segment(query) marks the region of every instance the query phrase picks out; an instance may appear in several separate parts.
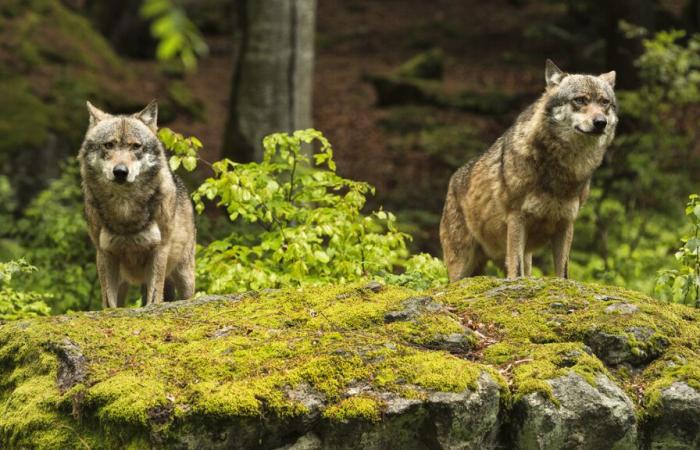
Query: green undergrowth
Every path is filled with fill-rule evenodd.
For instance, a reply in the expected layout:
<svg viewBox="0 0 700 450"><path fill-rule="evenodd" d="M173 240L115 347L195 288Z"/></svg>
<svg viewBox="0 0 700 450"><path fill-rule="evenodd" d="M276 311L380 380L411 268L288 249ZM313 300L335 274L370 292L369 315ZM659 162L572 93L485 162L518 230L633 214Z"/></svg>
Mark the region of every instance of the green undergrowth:
<svg viewBox="0 0 700 450"><path fill-rule="evenodd" d="M474 388L484 372L500 384L505 408L524 395L539 391L558 404L547 381L574 371L593 385L602 373L627 388L642 384L644 391L637 405L642 414L653 414L661 391L677 380L700 389L698 311L682 306L661 304L642 295L625 290L552 279L499 280L491 278L474 278L426 293L436 302L417 316L387 320L387 313L405 310L408 299L427 295L398 287L386 287L378 291L360 284L332 287L271 291L182 302L142 309L124 309L35 319L0 325L0 441L15 447L38 446L49 448L111 448L150 442L155 434L165 444L170 436L203 423L288 420L307 414L312 404L320 405L320 419L330 422L382 422L388 395L423 400L433 391L458 392ZM630 327L649 327L669 341L659 358L634 373L605 366L585 344L592 329L625 334ZM451 353L433 345L444 335L465 335L465 349ZM608 313L605 308L618 303L632 303L639 309L631 314ZM83 357L73 366L59 362L64 354Z"/></svg>

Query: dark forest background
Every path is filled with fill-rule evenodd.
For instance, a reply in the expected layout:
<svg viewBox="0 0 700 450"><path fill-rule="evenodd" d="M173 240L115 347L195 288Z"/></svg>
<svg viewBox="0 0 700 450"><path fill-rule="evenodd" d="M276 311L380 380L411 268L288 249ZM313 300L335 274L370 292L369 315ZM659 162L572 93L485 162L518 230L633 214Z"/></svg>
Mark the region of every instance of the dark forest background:
<svg viewBox="0 0 700 450"><path fill-rule="evenodd" d="M14 301L29 303L42 297L54 313L99 308L99 288L93 263L94 251L86 236L75 158L87 125L86 99L112 113L135 113L154 97L159 101L159 125L202 141L201 160L212 162L227 157L239 162L260 161L262 137L271 133L313 127L323 132L334 148L338 175L377 187L366 208L394 211L399 229L413 236L409 250L440 256L438 225L448 179L455 169L486 149L544 89L544 59L548 57L568 72L600 73L616 69L621 118L617 138L596 175L592 194L577 223L571 271L574 278L630 287L666 299L695 302L700 283L698 226L700 209L686 209L689 194L700 191L700 37L700 0L611 0L607 2L539 0L436 0L431 2L407 0L124 0L3 0L0 4L0 261L23 259L39 270L13 278L13 293L31 289L38 296ZM199 244L206 245L232 231L230 220L213 206L198 219ZM201 163L194 172L182 174L193 191L212 170ZM544 274L552 272L548 251L535 257ZM4 266L5 281L22 266Z"/></svg>

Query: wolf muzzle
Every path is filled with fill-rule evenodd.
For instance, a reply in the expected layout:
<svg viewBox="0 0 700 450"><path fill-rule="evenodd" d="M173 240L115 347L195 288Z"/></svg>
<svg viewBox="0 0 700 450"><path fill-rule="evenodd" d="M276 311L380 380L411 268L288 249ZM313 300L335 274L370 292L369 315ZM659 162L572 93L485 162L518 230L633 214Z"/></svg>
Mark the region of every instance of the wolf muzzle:
<svg viewBox="0 0 700 450"><path fill-rule="evenodd" d="M593 120L593 131L599 134L601 134L604 132L607 125L607 120L604 116L600 115L601 116L596 116Z"/></svg>
<svg viewBox="0 0 700 450"><path fill-rule="evenodd" d="M114 180L118 183L123 183L127 181L128 173L129 175L129 170L126 165L122 164L118 164L120 165L115 166L113 170Z"/></svg>

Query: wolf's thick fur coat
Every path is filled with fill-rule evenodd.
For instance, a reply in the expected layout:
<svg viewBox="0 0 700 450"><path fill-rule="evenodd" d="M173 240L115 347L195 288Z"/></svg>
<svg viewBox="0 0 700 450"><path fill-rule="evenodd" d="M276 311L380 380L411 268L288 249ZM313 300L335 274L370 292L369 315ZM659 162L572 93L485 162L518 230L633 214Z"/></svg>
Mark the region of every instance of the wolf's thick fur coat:
<svg viewBox="0 0 700 450"><path fill-rule="evenodd" d="M509 277L527 276L531 274L532 252L550 242L552 246L556 276L567 277L569 253L573 237L574 221L589 192L591 176L603 160L606 150L613 139L617 122L617 104L614 92L615 71L597 76L563 73L548 59L545 74L547 88L543 95L518 116L516 121L484 154L457 170L450 180L440 226L440 238L450 280L481 274L488 259L505 268Z"/></svg>
<svg viewBox="0 0 700 450"><path fill-rule="evenodd" d="M99 110L89 103L90 123L79 154L89 235L97 250L97 267L102 293L103 307L123 306L130 284L141 285L144 305L174 299L176 289L180 298L190 298L194 293L194 257L196 236L193 207L185 186L170 170L164 149L157 137L157 105L152 102L142 112L129 116L114 116Z"/></svg>

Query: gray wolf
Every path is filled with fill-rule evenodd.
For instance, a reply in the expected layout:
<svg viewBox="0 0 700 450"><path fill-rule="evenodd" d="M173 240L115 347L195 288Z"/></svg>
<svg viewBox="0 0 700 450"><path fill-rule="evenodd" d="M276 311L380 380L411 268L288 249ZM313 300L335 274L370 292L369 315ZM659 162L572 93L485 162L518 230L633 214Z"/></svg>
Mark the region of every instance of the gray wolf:
<svg viewBox="0 0 700 450"><path fill-rule="evenodd" d="M613 139L618 119L614 87L616 75L614 71L597 76L565 73L547 59L545 71L546 89L543 95L518 116L514 124L483 154L462 167L451 177L440 224L440 238L450 281L482 274L489 258L505 270L509 278L531 275L532 252L548 243L552 245L555 275L568 278L568 264L576 217L589 192L591 176L601 163L607 148Z"/></svg>
<svg viewBox="0 0 700 450"><path fill-rule="evenodd" d="M181 298L191 298L195 289L194 260L196 236L192 204L183 182L170 171L164 149L157 136L157 104L153 101L140 112L132 115L112 115L100 110L88 102L89 124L78 158L80 163L86 217L90 237L97 250L97 269L101 287L103 308L124 306L130 284L141 285L143 305L147 305L175 299L175 289Z"/></svg>

